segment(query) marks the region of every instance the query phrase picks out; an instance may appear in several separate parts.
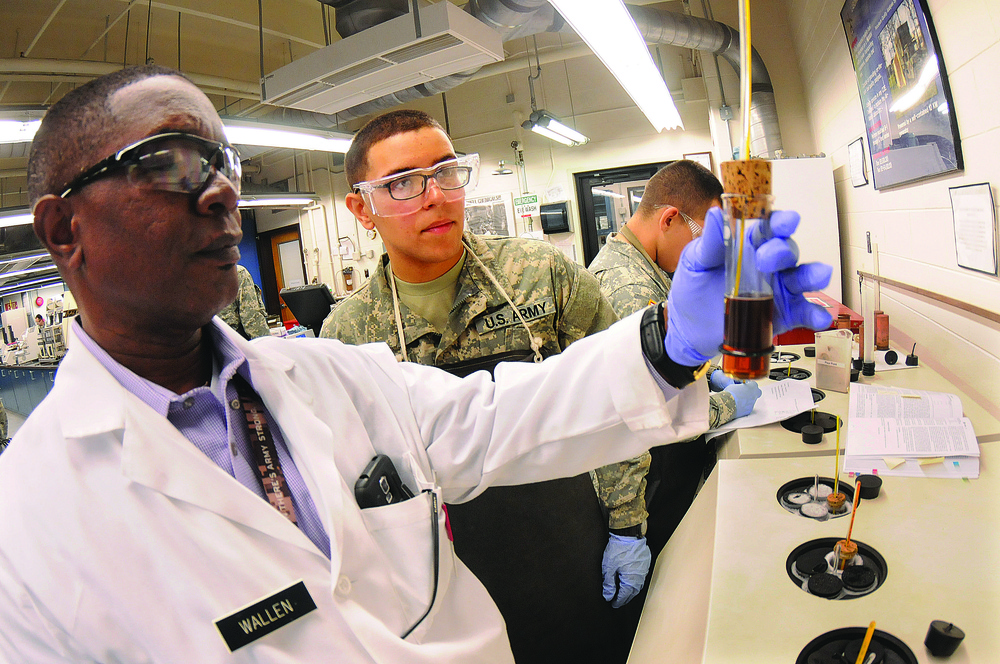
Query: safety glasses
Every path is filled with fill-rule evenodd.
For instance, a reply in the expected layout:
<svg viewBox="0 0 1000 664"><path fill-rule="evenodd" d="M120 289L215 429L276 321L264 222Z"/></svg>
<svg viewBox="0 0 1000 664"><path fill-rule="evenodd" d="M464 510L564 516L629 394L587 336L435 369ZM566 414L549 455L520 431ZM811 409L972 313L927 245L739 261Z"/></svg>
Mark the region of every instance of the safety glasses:
<svg viewBox="0 0 1000 664"><path fill-rule="evenodd" d="M446 201L450 202L462 198L466 187L474 188L478 181L479 167L479 155L474 153L445 161L426 169L413 169L375 180L360 182L354 185L355 191L361 195L363 200L373 214L385 217L406 215L419 210L423 205L423 194L427 191L428 181L432 179L444 195Z"/></svg>
<svg viewBox="0 0 1000 664"><path fill-rule="evenodd" d="M702 226L698 225L691 217L682 211L678 210L678 211L689 227L692 235L692 240L698 237L702 234L703 230Z"/></svg>
<svg viewBox="0 0 1000 664"><path fill-rule="evenodd" d="M148 137L126 147L96 164L71 181L60 195L65 198L98 180L124 171L130 184L144 188L190 194L199 191L208 184L214 172L225 176L239 194L241 183L241 165L238 150L226 144L183 132L171 132Z"/></svg>

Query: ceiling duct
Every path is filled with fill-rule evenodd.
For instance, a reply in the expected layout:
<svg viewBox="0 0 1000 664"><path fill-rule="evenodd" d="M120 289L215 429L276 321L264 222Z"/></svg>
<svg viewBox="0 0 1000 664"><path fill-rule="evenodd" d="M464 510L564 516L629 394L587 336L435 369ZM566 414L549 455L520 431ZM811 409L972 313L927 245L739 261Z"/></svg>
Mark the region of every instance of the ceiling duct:
<svg viewBox="0 0 1000 664"><path fill-rule="evenodd" d="M268 104L330 114L409 88L460 72L473 70L486 64L501 61L504 57L501 37L496 31L449 2L445 1L420 9L417 14L408 14L391 19L343 39L268 74L262 82L262 101Z"/></svg>

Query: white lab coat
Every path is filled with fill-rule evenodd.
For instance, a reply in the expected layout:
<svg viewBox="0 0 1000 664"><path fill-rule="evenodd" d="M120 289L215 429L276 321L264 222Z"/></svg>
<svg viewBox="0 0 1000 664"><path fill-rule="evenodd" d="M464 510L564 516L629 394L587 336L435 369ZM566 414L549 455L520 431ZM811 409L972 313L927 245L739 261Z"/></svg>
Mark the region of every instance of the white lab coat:
<svg viewBox="0 0 1000 664"><path fill-rule="evenodd" d="M519 363L498 370L495 385L483 374L461 380L430 367L397 363L384 344L350 347L334 341L261 339L251 345L230 333L247 355L254 384L281 430L332 541L329 561L300 530L202 454L168 422L127 391L77 342L61 364L52 392L26 422L0 460L0 479L8 489L0 505L0 657L13 662L310 662L511 662L501 616L480 583L454 555L440 515L440 584L432 612L406 640L399 638L426 610L432 591L430 496L426 492L400 504L360 510L353 496L353 483L376 452L388 454L411 489L435 491L441 501L465 501L492 484L511 484L568 476L632 456L653 445L687 438L707 428L705 380L666 399L649 375L639 350L638 318L632 317L537 366ZM230 654L213 621L302 579L319 609Z"/></svg>

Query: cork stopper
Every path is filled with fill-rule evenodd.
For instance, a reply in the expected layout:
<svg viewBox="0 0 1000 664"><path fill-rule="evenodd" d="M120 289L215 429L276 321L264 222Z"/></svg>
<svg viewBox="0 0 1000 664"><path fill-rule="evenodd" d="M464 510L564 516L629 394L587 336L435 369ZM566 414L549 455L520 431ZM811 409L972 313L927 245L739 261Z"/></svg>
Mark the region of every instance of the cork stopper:
<svg viewBox="0 0 1000 664"><path fill-rule="evenodd" d="M732 204L733 214L745 219L764 217L770 211L767 199L753 198L759 196L768 196L772 194L771 181L771 164L768 160L756 159L738 160L722 162L721 167L722 180L725 193L745 196L747 198L733 200Z"/></svg>
<svg viewBox="0 0 1000 664"><path fill-rule="evenodd" d="M857 544L848 540L839 540L836 546L836 550L838 557L838 569L843 569L854 557L857 553L858 549Z"/></svg>
<svg viewBox="0 0 1000 664"><path fill-rule="evenodd" d="M829 494L826 499L831 513L839 513L842 509L846 501L846 495L841 492Z"/></svg>

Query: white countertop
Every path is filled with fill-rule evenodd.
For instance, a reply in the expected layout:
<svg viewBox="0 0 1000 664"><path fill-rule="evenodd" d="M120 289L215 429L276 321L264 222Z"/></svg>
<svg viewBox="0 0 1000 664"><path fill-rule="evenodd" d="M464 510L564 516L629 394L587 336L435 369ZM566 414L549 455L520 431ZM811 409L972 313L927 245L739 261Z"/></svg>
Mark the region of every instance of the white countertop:
<svg viewBox="0 0 1000 664"><path fill-rule="evenodd" d="M982 447L982 476L976 480L885 477L880 497L860 505L852 538L876 549L886 560L888 571L884 584L868 596L850 600L826 600L808 594L791 582L784 566L791 551L811 539L846 536L849 517L820 522L789 513L778 505L775 492L787 481L817 474L831 476L833 459L819 457L721 460L657 562L629 663L793 663L804 646L817 636L840 627L866 627L871 622L906 643L922 663L935 661L922 644L931 620L949 620L966 632L967 638L948 662L952 664L1000 662L1000 444Z"/></svg>

